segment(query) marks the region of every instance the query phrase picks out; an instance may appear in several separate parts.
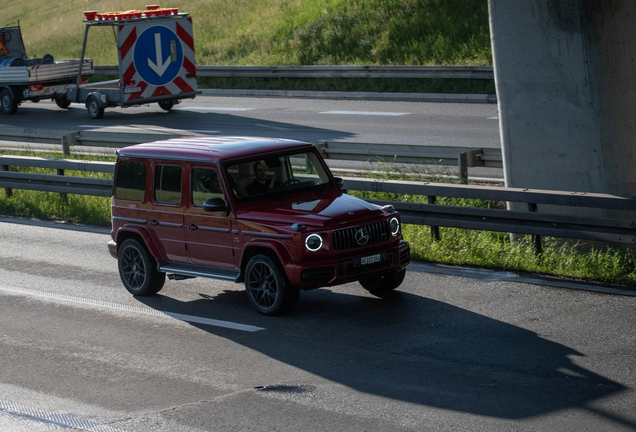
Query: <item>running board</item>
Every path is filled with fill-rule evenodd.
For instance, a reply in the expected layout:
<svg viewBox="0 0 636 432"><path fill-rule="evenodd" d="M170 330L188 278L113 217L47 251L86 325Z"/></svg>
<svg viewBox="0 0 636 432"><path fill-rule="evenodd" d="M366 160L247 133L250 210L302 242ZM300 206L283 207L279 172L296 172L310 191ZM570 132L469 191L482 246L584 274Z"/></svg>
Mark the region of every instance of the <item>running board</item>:
<svg viewBox="0 0 636 432"><path fill-rule="evenodd" d="M170 279L179 280L187 278L198 277L226 280L236 282L240 276L240 272L237 270L233 270L184 264L166 263L160 263L157 265L158 271L167 273Z"/></svg>

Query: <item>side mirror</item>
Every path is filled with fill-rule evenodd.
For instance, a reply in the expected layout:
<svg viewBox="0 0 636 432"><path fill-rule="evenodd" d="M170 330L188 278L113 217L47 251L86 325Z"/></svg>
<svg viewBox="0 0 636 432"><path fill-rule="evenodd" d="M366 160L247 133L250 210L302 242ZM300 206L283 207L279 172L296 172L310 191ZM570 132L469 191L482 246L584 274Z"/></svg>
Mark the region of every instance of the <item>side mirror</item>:
<svg viewBox="0 0 636 432"><path fill-rule="evenodd" d="M204 211L209 212L216 212L223 211L227 210L227 205L225 201L221 198L216 197L207 200L203 203L203 207Z"/></svg>
<svg viewBox="0 0 636 432"><path fill-rule="evenodd" d="M344 180L340 177L334 177L334 179L338 188L342 190L344 186Z"/></svg>

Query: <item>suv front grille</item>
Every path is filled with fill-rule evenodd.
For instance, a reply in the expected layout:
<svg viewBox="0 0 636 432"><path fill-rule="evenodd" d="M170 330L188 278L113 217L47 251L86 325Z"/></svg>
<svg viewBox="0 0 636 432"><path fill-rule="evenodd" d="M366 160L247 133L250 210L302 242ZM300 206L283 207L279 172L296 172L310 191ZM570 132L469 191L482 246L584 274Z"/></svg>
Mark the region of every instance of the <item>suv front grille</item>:
<svg viewBox="0 0 636 432"><path fill-rule="evenodd" d="M333 232L333 250L346 250L370 245L382 242L388 240L389 230L388 223L385 221L369 224L364 226L349 228ZM356 240L356 232L361 229L364 229L368 232L369 238L367 243L360 245Z"/></svg>

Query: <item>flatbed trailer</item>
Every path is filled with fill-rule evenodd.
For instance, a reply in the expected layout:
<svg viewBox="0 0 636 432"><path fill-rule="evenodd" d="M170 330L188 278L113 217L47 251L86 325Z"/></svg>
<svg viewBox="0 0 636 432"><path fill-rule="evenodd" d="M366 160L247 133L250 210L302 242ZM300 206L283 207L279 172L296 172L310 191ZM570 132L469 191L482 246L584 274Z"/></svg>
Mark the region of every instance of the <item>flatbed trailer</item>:
<svg viewBox="0 0 636 432"><path fill-rule="evenodd" d="M90 28L108 26L115 28L117 33L118 63L119 79L91 84L81 84L82 74L81 67L77 74L76 84L68 87L66 96L69 102L85 103L90 117L96 119L101 118L106 108L138 106L157 102L162 109L167 111L183 99L192 98L201 93L197 88L192 19L187 13L178 13L178 9L161 9L149 6L147 10L110 13L85 12L86 24L81 60L84 60L88 35Z"/></svg>
<svg viewBox="0 0 636 432"><path fill-rule="evenodd" d="M80 79L85 80L94 73L92 59L81 59L55 61L49 53L40 59L29 59L24 46L20 26L16 26L0 28L0 110L5 114L15 114L19 105L24 101L38 102L44 99L53 99L61 107L66 108L71 104L66 98L66 89L75 82L79 72Z"/></svg>

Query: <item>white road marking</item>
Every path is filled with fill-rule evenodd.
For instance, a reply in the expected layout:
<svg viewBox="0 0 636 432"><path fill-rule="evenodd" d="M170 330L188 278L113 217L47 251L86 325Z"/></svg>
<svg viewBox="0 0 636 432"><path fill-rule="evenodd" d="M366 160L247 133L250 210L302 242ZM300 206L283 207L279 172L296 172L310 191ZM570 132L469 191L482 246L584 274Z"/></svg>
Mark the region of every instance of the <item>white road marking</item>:
<svg viewBox="0 0 636 432"><path fill-rule="evenodd" d="M497 115L496 117L492 117L486 118L489 120L499 120L499 118Z"/></svg>
<svg viewBox="0 0 636 432"><path fill-rule="evenodd" d="M399 116L408 115L412 113L398 112L380 112L358 111L326 111L324 112L319 112L319 114L325 114L348 115L357 115L378 116Z"/></svg>
<svg viewBox="0 0 636 432"><path fill-rule="evenodd" d="M146 131L154 131L172 133L188 132L197 133L217 134L220 131L204 130L176 129L165 128L147 127L139 127L117 126L110 126L88 125L79 125L78 128L92 128L104 130L111 129L115 129L132 130L141 132ZM159 135L158 138L162 138Z"/></svg>
<svg viewBox="0 0 636 432"><path fill-rule="evenodd" d="M108 309L166 318L170 318L182 321L232 329L249 332L254 332L266 329L264 328L226 321L162 311L146 308L130 306L71 296L58 294L50 292L0 285L0 291L21 294L30 296L41 297L81 304L95 306Z"/></svg>
<svg viewBox="0 0 636 432"><path fill-rule="evenodd" d="M58 430L58 427L67 428L77 428L84 431L99 432L115 432L118 430L105 425L99 424L70 415L54 413L35 408L25 406L0 400L0 412L5 412L28 420L32 420L47 424L58 426L54 429Z"/></svg>
<svg viewBox="0 0 636 432"><path fill-rule="evenodd" d="M246 111L255 110L255 108L245 108L223 107L215 107L193 106L180 106L182 107L177 107L172 109L187 110L192 110L215 111Z"/></svg>

